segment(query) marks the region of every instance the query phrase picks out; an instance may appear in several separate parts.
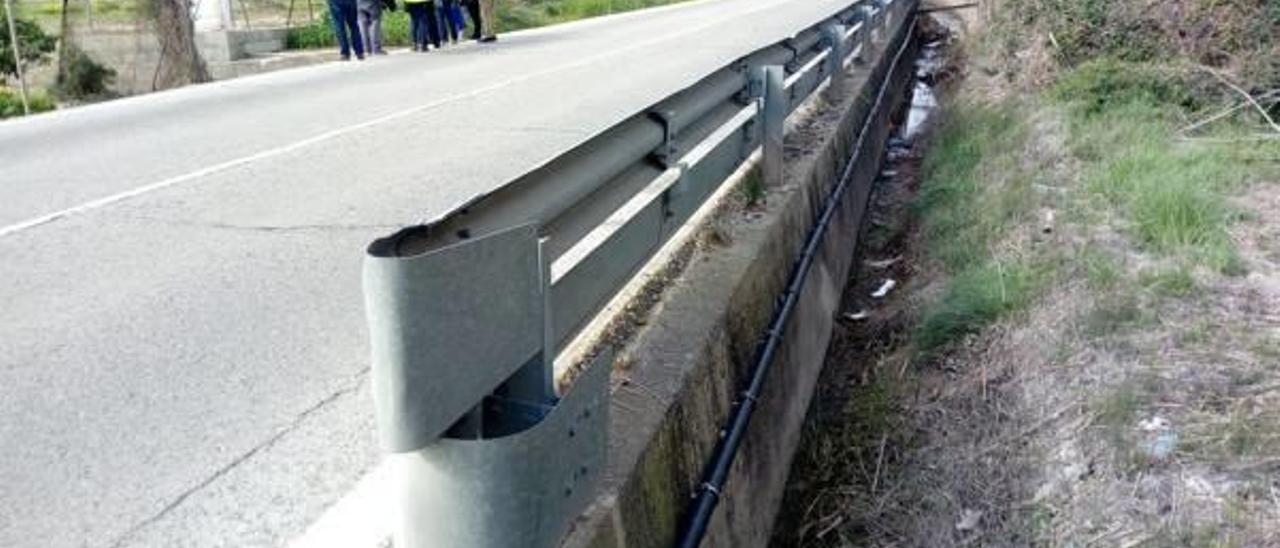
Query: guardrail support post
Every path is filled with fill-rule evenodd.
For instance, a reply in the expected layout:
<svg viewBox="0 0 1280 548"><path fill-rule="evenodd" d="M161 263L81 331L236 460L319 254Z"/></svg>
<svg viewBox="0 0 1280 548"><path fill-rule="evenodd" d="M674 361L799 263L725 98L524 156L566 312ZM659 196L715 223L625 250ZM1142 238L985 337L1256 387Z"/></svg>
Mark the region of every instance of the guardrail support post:
<svg viewBox="0 0 1280 548"><path fill-rule="evenodd" d="M861 62L866 62L869 58L872 43L874 23L874 11L872 7L865 5L860 6L861 20L861 28L859 34L860 49L858 59Z"/></svg>
<svg viewBox="0 0 1280 548"><path fill-rule="evenodd" d="M608 380L612 356L602 355L584 370L569 393L557 398L552 381L554 346L549 340L549 270L536 225L525 225L416 254L400 253L416 235L413 228L373 243L365 260L364 286L372 352L372 381L379 434L395 476L395 545L399 548L498 548L510 546L552 547L591 498L604 469L607 448Z"/></svg>
<svg viewBox="0 0 1280 548"><path fill-rule="evenodd" d="M776 188L782 185L784 178L784 143L785 123L788 111L789 98L785 86L785 68L780 65L765 65L757 68L753 77L757 83L756 88L761 90L762 106L762 178L766 188Z"/></svg>
<svg viewBox="0 0 1280 548"><path fill-rule="evenodd" d="M830 47L828 61L829 65L830 83L828 90L829 96L838 100L848 94L848 85L845 78L843 62L847 54L844 38L845 30L843 26L833 23L823 27L823 35Z"/></svg>

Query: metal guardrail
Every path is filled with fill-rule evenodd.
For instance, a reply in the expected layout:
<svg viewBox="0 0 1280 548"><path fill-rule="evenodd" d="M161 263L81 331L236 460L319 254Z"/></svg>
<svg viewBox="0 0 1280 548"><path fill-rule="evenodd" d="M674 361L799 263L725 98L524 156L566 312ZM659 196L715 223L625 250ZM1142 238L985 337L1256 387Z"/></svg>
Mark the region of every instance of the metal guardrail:
<svg viewBox="0 0 1280 548"><path fill-rule="evenodd" d="M781 184L784 120L829 80L831 94L848 93L833 75L861 59L869 44L906 15L907 0L864 0L776 45L758 50L511 183L427 225L406 229L371 243L365 265L365 291L373 354L373 384L380 438L402 476L396 542L398 548L445 547L551 546L591 499L605 461L610 356L597 356L565 396L554 393L553 359L753 153L762 147L761 173L767 186Z"/></svg>

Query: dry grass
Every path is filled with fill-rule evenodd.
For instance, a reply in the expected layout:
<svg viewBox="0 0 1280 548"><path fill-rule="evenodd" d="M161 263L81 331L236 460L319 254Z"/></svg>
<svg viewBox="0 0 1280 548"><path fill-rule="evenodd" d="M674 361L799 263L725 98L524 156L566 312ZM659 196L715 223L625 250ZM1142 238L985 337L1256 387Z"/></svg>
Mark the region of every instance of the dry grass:
<svg viewBox="0 0 1280 548"><path fill-rule="evenodd" d="M850 324L837 336L797 463L775 544L782 546L1280 546L1280 165L1280 151L1270 145L1222 147L1176 140L1174 123L1125 110L1107 110L1108 123L1090 122L1072 106L1032 97L979 70L973 73L950 107L1011 109L1016 139L995 138L956 150L945 130L931 153L974 163L959 171L927 169L922 198L941 189L949 192L937 206L918 209L919 223L892 205L914 190L912 181L878 191L899 196L872 214L899 233L865 240L890 244L863 250L867 256L905 255L892 274L907 283L864 323ZM1038 281L1016 305L976 318L922 350L919 325L958 291L971 295L975 289L954 283L972 266L1013 263L1032 271ZM1167 172L1187 192L1150 210L1143 188L1148 170L1124 171L1124 149L1158 163L1172 157L1194 176ZM845 301L851 310L883 274L867 269L854 280ZM1213 217L1181 217L1182 199L1196 208L1212 203ZM969 114L962 118L970 138L984 131ZM1143 132L1147 141L1127 144L1129 130ZM1098 135L1104 124L1119 128L1119 133ZM1125 146L1095 146L1105 137ZM940 214L947 226L930 231ZM1142 225L1154 217L1165 225Z"/></svg>

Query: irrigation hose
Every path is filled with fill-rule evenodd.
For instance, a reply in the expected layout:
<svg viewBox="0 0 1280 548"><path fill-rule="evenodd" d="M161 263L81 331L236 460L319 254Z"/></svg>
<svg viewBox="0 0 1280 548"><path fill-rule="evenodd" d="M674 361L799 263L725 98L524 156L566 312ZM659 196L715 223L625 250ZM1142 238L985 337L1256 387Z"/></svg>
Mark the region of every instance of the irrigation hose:
<svg viewBox="0 0 1280 548"><path fill-rule="evenodd" d="M917 20L912 19L908 32L895 56L864 123L837 185L828 196L819 219L811 229L799 260L794 264L780 306L776 309L765 333L765 339L759 348L748 387L736 402L711 459L711 464L704 475L686 525L678 541L680 548L697 548L704 537L755 408L774 357L782 341L784 331L796 306L805 281L827 229L851 180L857 160L874 120L882 105L888 89L898 70L898 66L910 43Z"/></svg>

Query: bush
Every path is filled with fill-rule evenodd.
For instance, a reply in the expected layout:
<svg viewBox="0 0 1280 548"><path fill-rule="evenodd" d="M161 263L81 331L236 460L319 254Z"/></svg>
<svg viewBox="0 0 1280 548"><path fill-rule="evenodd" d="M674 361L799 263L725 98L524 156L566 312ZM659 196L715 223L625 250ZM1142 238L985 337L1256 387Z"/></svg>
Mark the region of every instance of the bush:
<svg viewBox="0 0 1280 548"><path fill-rule="evenodd" d="M23 109L19 90L4 87L0 87L0 119L23 115ZM51 95L43 89L29 90L28 100L31 113L36 113L54 110L56 105Z"/></svg>
<svg viewBox="0 0 1280 548"><path fill-rule="evenodd" d="M34 23L23 19L15 19L15 28L19 43L19 51L25 65L44 62L56 46L56 38L50 36ZM0 26L4 32L0 32L0 77L5 76L16 77L17 73L14 58L10 35L6 27Z"/></svg>
<svg viewBox="0 0 1280 548"><path fill-rule="evenodd" d="M286 35L286 49L315 49L332 47L336 45L336 39L332 30L332 19L327 11L322 13L321 18L306 25L290 28Z"/></svg>
<svg viewBox="0 0 1280 548"><path fill-rule="evenodd" d="M113 83L115 76L115 71L96 62L84 51L74 48L69 48L65 55L64 63L58 75L55 90L59 95L65 98L82 100L87 99L99 98L109 95L109 86Z"/></svg>

